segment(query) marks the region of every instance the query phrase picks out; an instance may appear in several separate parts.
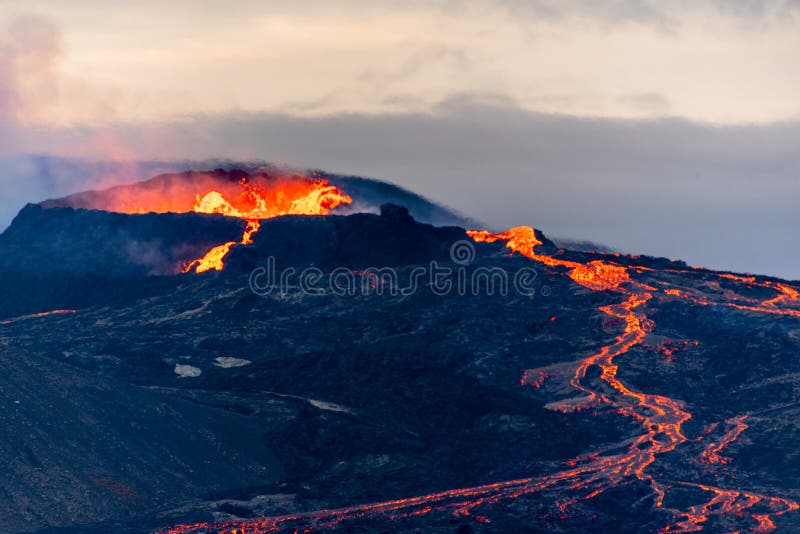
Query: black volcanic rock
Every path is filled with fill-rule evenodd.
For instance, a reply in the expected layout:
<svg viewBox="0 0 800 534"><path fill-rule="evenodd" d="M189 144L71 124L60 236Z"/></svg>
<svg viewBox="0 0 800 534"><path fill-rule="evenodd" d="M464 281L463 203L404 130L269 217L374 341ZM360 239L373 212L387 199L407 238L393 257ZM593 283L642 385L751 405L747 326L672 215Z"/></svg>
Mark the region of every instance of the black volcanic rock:
<svg viewBox="0 0 800 534"><path fill-rule="evenodd" d="M385 203L380 206L380 215L383 217L396 218L394 219L404 220L408 221L408 220L412 219L407 208L396 204L389 203Z"/></svg>
<svg viewBox="0 0 800 534"><path fill-rule="evenodd" d="M437 227L416 223L402 207L396 207L381 215L367 214L356 214L348 216L290 216L264 220L258 233L253 237L254 243L246 247L237 247L231 251L228 262L231 269L248 270L263 265L268 257L274 257L281 266L313 266L330 269L337 267L359 268L393 266L450 260L450 248L454 242L467 239L465 231L457 227Z"/></svg>
<svg viewBox="0 0 800 534"><path fill-rule="evenodd" d="M0 458L3 468L0 478L0 532L28 532L47 525L51 527L79 525L105 517L125 518L134 509L157 509L179 497L207 495L209 491L221 491L274 482L282 478L282 469L269 447L245 436L259 434L257 421L224 409L210 409L166 391L144 388L102 378L92 367L76 367L71 359L79 358L78 353L62 354L63 362L14 348L0 351L0 420L3 430ZM52 335L66 336L72 322L55 319L48 324ZM96 364L115 358L114 354L96 355Z"/></svg>

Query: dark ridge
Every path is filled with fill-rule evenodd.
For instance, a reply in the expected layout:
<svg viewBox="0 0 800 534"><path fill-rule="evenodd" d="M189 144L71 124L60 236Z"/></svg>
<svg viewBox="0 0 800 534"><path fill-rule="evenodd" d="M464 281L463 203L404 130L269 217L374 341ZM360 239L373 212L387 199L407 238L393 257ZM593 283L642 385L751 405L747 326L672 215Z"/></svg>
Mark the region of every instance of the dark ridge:
<svg viewBox="0 0 800 534"><path fill-rule="evenodd" d="M5 318L54 309L88 307L98 304L123 304L129 300L166 291L181 281L194 280L198 275L178 276L183 266L220 244L240 240L246 222L236 218L195 213L129 214L62 207L25 206L0 238L0 317ZM226 260L226 271L239 272L263 265L267 257L275 257L284 265L337 267L342 266L357 268L406 265L433 261L449 261L452 243L468 238L463 229L456 227L437 227L416 222L405 207L384 203L381 215L362 213L345 216L287 216L262 221L262 228L254 237L254 245L233 247ZM502 245L480 246L483 251L500 252ZM75 197L71 202L81 205L89 197ZM236 178L226 172L227 180Z"/></svg>
<svg viewBox="0 0 800 534"><path fill-rule="evenodd" d="M174 213L133 215L95 210L63 208L46 209L39 205L29 205L23 208L6 231L0 234L0 269L21 271L33 274L56 271L92 275L109 275L127 277L154 275L177 274L181 264L203 254L212 247L224 242L240 239L245 223L241 219L193 213L178 214Z"/></svg>
<svg viewBox="0 0 800 534"><path fill-rule="evenodd" d="M0 236L0 317L5 318L55 309L89 307L99 303L115 305L172 289L179 279L170 275L178 274L183 264L203 254L218 244L240 238L245 223L239 219L191 213L130 215L93 210L62 208L45 209L37 205L27 205L16 217L9 228Z"/></svg>
<svg viewBox="0 0 800 534"><path fill-rule="evenodd" d="M284 265L301 266L313 265L320 268L331 269L338 267L356 268L400 266L450 260L450 248L456 241L468 239L463 228L455 227L436 227L414 221L403 207L386 205L382 215L361 213L345 216L332 216L322 217L308 216L280 217L263 221L261 229L254 237L254 242L251 246L235 248L230 255L228 264L231 269L249 270L262 265L265 259L271 256Z"/></svg>
<svg viewBox="0 0 800 534"><path fill-rule="evenodd" d="M438 204L422 196L394 184L379 180L354 176L344 176L315 171L319 175L329 180L331 184L335 185L350 195L354 201L354 210L374 211L381 205L385 203L391 203L405 206L413 218L420 222L441 226L460 226L466 228L481 228L483 224L471 218L464 216L449 208Z"/></svg>

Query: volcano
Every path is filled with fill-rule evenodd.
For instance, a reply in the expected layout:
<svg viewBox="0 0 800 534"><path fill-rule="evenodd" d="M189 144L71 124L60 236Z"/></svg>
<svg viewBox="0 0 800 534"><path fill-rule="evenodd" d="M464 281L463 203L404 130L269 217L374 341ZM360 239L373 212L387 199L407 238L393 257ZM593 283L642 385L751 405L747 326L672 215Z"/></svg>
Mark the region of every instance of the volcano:
<svg viewBox="0 0 800 534"><path fill-rule="evenodd" d="M316 172L286 173L219 170L174 174L108 190L88 192L24 207L0 239L3 428L0 527L3 532L259 533L274 532L790 532L800 530L800 462L796 455L800 334L800 284L775 278L709 270L662 258L564 250L532 226L488 231L440 206L386 184Z"/></svg>

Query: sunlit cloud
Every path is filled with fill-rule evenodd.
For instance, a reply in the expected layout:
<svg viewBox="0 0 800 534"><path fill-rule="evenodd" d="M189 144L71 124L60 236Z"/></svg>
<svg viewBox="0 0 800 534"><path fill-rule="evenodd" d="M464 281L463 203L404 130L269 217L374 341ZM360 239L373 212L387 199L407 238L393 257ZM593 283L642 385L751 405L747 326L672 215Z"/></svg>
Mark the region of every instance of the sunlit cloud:
<svg viewBox="0 0 800 534"><path fill-rule="evenodd" d="M668 115L721 123L776 121L800 117L800 69L793 68L800 42L797 2L785 1L761 2L589 2L489 0L462 2L337 2L335 8L326 2L209 2L200 7L191 2L117 4L106 10L103 3L85 0L72 3L33 1L24 9L48 17L52 33L62 43L43 72L57 73L59 78L38 84L59 88L57 105L41 109L36 119L59 124L162 120L201 113L287 111L298 114L417 112L429 110L450 96L464 92L499 94L530 111L588 116L638 118ZM0 6L0 17L9 18L17 11ZM98 9L104 12L102 25L95 24Z"/></svg>

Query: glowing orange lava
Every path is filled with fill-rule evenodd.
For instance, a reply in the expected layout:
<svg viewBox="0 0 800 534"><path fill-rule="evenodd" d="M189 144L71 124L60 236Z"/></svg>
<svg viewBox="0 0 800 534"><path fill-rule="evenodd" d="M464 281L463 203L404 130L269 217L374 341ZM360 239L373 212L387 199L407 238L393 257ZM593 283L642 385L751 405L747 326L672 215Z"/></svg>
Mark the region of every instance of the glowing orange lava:
<svg viewBox="0 0 800 534"><path fill-rule="evenodd" d="M696 290L665 289L664 292L701 306L723 306L751 312L775 315L781 315L800 318L800 294L799 290L785 283L767 280L757 281L755 277L743 277L727 274L718 274L720 278L737 281L746 284L748 288L758 288L771 290L779 292L775 297L761 301L743 296L730 292L724 293L722 297L703 294Z"/></svg>
<svg viewBox="0 0 800 534"><path fill-rule="evenodd" d="M210 190L202 196L198 195L192 210L199 213L218 214L250 220L266 219L287 215L327 215L330 210L340 205L352 202L351 198L324 180L299 180L280 181L267 187L251 184L244 180L240 182L240 191L237 197L229 197L217 190Z"/></svg>
<svg viewBox="0 0 800 534"><path fill-rule="evenodd" d="M269 187L253 185L243 179L240 183L241 189L238 196L231 200L217 190L209 191L202 196L198 195L193 210L198 213L217 214L244 219L248 222L240 241L230 241L214 247L201 257L187 263L181 271L185 273L193 270L197 274L213 270L221 271L224 267L224 259L234 245L252 245L254 235L260 228L260 220L287 215L327 215L330 210L340 205L352 202L351 198L324 180L300 180L282 181Z"/></svg>
<svg viewBox="0 0 800 534"><path fill-rule="evenodd" d="M523 226L514 228L502 233L494 234L484 230L466 232L475 242L494 242L498 240L506 241L506 247L531 259L552 267L564 267L570 269L569 275L576 283L593 290L616 289L622 284L630 280L627 270L620 266L601 261L591 261L585 264L553 258L549 256L537 254L534 247L544 244L536 237L535 230L530 227Z"/></svg>
<svg viewBox="0 0 800 534"><path fill-rule="evenodd" d="M224 268L224 264L223 260L230 250L232 246L239 244L244 245L252 244L252 235L258 231L261 223L257 220L249 220L242 237L239 242L231 241L214 247L202 257L191 261L184 268L181 272L189 272L193 269L197 274L212 270L220 271Z"/></svg>

